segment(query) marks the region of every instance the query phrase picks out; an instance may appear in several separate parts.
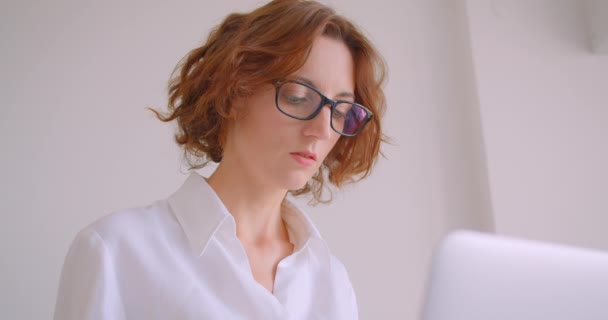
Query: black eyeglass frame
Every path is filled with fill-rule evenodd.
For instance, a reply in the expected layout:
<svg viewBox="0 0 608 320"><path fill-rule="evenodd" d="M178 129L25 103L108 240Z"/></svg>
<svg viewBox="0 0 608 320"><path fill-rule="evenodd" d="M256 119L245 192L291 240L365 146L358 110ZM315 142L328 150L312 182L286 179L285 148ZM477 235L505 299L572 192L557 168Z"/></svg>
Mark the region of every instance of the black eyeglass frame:
<svg viewBox="0 0 608 320"><path fill-rule="evenodd" d="M317 89L310 85L296 80L286 80L284 81L278 81L274 82L276 91L275 96L275 104L278 110L285 115L291 118L299 120L310 120L316 117L322 109L322 108L328 104L331 106L330 111L330 125L333 130L343 136L352 137L357 136L362 131L373 116L372 112L364 106L354 102L345 100L333 100L327 97ZM295 83L306 87L314 91L322 98L319 105L312 114L307 117L302 118L291 115L282 110L279 104L279 96L280 88L287 83ZM363 109L366 114L366 116L363 123L357 131L351 134L344 133L337 130L333 125L333 114L336 110L336 106L340 103L346 103L358 106Z"/></svg>

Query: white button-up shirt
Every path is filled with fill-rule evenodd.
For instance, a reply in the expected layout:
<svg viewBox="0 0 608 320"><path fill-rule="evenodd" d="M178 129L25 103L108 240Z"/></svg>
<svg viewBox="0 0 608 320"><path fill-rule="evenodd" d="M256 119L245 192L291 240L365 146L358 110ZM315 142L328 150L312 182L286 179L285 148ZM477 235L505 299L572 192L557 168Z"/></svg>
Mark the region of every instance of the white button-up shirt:
<svg viewBox="0 0 608 320"><path fill-rule="evenodd" d="M310 319L358 319L355 296L345 268L329 251L317 230L305 214L293 204L286 201L283 212L290 239L294 246L294 252L279 263L276 272L273 294L254 279L245 250L237 237L235 220L203 177L193 172L180 189L169 198L145 207L125 210L108 215L84 229L77 235L68 252L61 276L55 312L55 320L124 319Z"/></svg>

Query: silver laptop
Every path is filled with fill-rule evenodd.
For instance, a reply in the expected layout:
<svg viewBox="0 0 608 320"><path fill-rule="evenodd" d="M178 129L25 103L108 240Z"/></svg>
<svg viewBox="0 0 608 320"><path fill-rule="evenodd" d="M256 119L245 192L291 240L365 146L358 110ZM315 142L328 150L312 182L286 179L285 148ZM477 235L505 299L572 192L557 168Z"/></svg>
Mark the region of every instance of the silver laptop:
<svg viewBox="0 0 608 320"><path fill-rule="evenodd" d="M456 231L446 237L435 253L426 291L426 298L422 312L422 320L608 320L608 253L592 250L511 238L470 231Z"/></svg>

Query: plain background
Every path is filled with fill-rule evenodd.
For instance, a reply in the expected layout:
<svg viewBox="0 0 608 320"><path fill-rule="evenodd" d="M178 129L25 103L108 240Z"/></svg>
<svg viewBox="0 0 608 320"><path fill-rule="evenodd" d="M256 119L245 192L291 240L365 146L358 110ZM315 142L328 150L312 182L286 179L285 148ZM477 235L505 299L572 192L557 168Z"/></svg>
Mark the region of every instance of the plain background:
<svg viewBox="0 0 608 320"><path fill-rule="evenodd" d="M419 311L432 250L444 233L459 227L608 250L608 198L605 193L608 188L608 55L592 54L583 1L569 0L391 0L335 0L326 2L357 23L375 43L389 64L390 74L386 89L389 104L384 125L394 144L384 146L385 159L381 159L371 177L336 194L332 205L315 207L308 210L335 254L346 264L357 293L362 319L415 319ZM117 209L143 205L168 196L182 184L187 171L172 137L172 126L158 122L145 107L165 108L166 83L175 65L191 49L201 44L210 29L232 11L247 11L265 2L257 0L205 1L75 1L7 0L0 2L0 144L2 152L0 171L0 214L0 317L4 319L51 319L60 271L68 246L80 228Z"/></svg>

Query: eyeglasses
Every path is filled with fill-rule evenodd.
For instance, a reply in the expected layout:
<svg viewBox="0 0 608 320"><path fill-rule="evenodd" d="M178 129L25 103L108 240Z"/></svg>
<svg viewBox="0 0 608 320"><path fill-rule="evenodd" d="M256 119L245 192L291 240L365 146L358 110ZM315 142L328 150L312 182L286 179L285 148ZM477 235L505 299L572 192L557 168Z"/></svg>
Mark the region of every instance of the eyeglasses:
<svg viewBox="0 0 608 320"><path fill-rule="evenodd" d="M333 130L344 136L355 136L361 132L365 126L373 116L372 112L363 106L354 102L339 100L333 100L328 98L312 86L293 80L284 81L276 83L276 96L275 100L277 108L284 114L292 118L300 120L309 120L317 116L324 106L331 105L331 110L330 125Z"/></svg>

